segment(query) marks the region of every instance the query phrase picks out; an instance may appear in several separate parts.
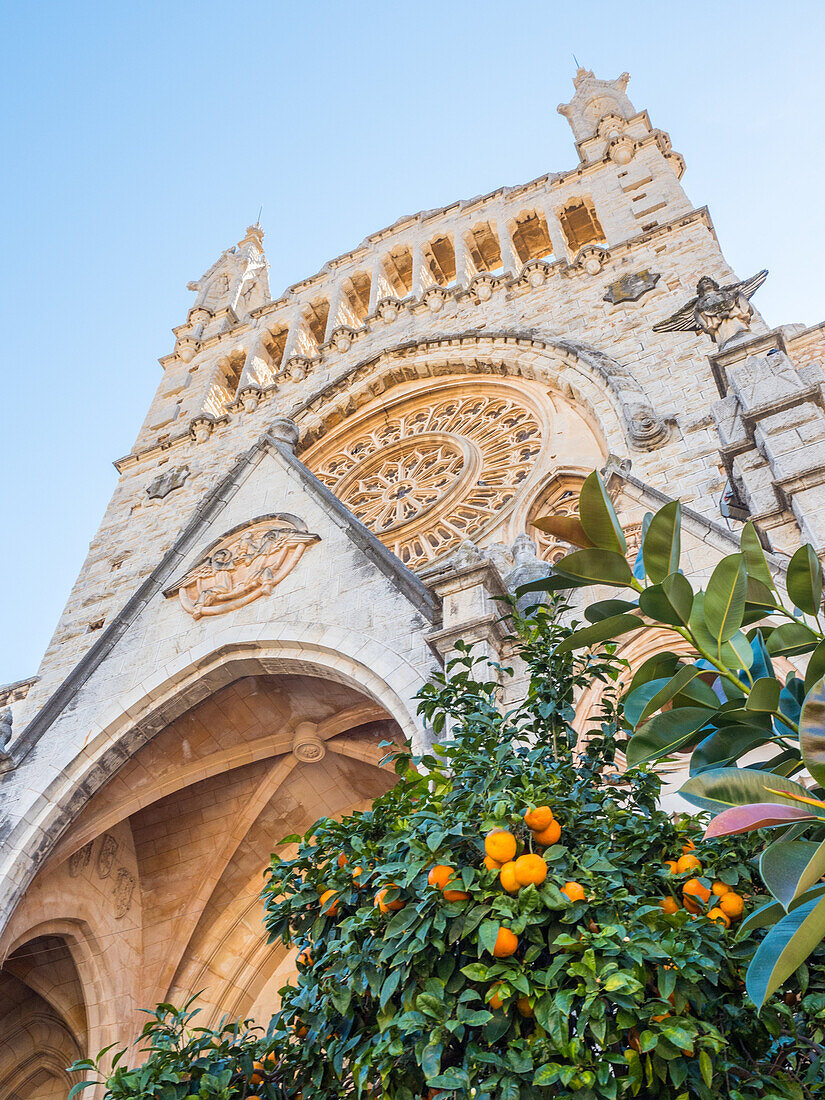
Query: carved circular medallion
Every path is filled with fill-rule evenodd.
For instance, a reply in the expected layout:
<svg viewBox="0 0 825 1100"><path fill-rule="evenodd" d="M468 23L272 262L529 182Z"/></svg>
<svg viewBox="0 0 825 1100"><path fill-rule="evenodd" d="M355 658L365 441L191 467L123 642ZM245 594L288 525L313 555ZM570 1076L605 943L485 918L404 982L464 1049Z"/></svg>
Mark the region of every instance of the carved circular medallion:
<svg viewBox="0 0 825 1100"><path fill-rule="evenodd" d="M415 569L485 529L511 504L531 472L547 432L542 410L512 384L493 382L463 384L430 382L424 392L409 392L384 406L346 422L303 457L309 467L401 560Z"/></svg>
<svg viewBox="0 0 825 1100"><path fill-rule="evenodd" d="M296 740L293 744L292 750L293 754L298 761L304 763L319 763L325 756L327 751L324 742L318 738L313 736L308 736L300 740Z"/></svg>

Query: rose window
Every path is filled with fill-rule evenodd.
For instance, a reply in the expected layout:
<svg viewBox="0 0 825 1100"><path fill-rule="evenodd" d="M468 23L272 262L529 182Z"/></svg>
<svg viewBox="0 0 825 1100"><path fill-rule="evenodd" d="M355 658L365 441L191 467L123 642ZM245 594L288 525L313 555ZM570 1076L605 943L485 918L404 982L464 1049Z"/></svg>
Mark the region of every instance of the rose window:
<svg viewBox="0 0 825 1100"><path fill-rule="evenodd" d="M542 409L507 382L486 383L482 394L477 380L472 387L454 382L429 385L427 396L409 394L374 412L351 419L318 443L303 459L321 481L406 564L415 569L491 526L513 502L532 470L546 434Z"/></svg>

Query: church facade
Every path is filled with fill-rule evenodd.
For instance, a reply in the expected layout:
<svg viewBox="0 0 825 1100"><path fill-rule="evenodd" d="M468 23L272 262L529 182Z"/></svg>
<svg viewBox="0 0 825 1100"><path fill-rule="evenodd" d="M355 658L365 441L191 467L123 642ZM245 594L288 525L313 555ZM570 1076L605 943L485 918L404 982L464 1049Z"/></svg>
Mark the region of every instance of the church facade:
<svg viewBox="0 0 825 1100"><path fill-rule="evenodd" d="M389 738L423 747L430 736L417 714L416 693L462 639L496 660L507 656L497 597L552 565L566 548L534 527L536 516L574 513L582 479L601 468L623 522L638 531L644 514L676 496L684 502L686 567L699 579L736 546L742 519L754 519L778 569L802 539L825 553L825 325L768 328L751 301L765 273L740 280L723 257L707 208L694 208L680 185L684 160L627 94L628 76L603 81L580 69L571 101L558 108L571 125L579 162L571 169L397 221L273 299L269 290L262 230L256 224L189 288L195 295L133 448L117 462L118 483L37 675L0 693L0 1100L47 1100L66 1095L69 1062L137 1034L143 1007L200 993L203 1025L229 1015L267 1020L293 964L291 952L266 943L259 897L263 870L282 837L306 830L315 819L365 806L392 783L379 744ZM650 654L632 635L621 650L633 665Z"/></svg>

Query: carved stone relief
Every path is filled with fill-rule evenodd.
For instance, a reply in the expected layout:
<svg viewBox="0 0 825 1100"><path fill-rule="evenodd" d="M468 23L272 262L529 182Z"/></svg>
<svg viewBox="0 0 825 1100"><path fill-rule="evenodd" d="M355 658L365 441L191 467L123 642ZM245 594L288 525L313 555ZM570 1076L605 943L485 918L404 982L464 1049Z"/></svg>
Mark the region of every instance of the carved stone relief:
<svg viewBox="0 0 825 1100"><path fill-rule="evenodd" d="M119 919L126 915L130 907L136 883L134 876L125 867L119 867L114 885L114 897L115 917Z"/></svg>
<svg viewBox="0 0 825 1100"><path fill-rule="evenodd" d="M228 533L215 543L182 580L165 591L167 597L177 594L182 607L195 619L225 613L246 605L263 596L268 596L282 579L293 569L307 548L319 540L319 535L308 532L305 522L295 516L283 512L257 519Z"/></svg>
<svg viewBox="0 0 825 1100"><path fill-rule="evenodd" d="M97 870L100 878L106 878L111 874L119 844L116 838L110 834L107 833L103 835L97 857Z"/></svg>
<svg viewBox="0 0 825 1100"><path fill-rule="evenodd" d="M603 298L612 304L616 304L627 301L636 301L646 293L654 289L660 278L660 274L645 269L641 271L624 275L609 284Z"/></svg>
<svg viewBox="0 0 825 1100"><path fill-rule="evenodd" d="M90 862L92 852L93 842L89 842L70 857L69 862L69 873L71 877L78 877L86 868Z"/></svg>
<svg viewBox="0 0 825 1100"><path fill-rule="evenodd" d="M185 465L181 467L175 467L157 475L149 484L146 489L147 495L152 499L162 499L174 490L181 487L190 473L189 467Z"/></svg>

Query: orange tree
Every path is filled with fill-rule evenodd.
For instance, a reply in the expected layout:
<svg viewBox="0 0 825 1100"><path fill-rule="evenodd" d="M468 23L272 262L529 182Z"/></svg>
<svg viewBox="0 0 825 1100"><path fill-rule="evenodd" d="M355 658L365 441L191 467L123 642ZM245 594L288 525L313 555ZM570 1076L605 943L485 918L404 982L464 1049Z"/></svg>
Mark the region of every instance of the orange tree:
<svg viewBox="0 0 825 1100"><path fill-rule="evenodd" d="M516 648L530 675L526 700L510 711L502 709L498 682L510 673L476 663L467 648L421 696L421 711L440 740L424 756L395 755L398 783L368 810L342 820L322 819L301 839L294 859L273 858L264 893L269 938L299 949L298 978L281 990L281 1003L264 1034L244 1034L229 1025L218 1035L195 1029L190 1014L161 1005L146 1027L144 1064L133 1070L119 1064L107 1080L107 1097L173 1100L240 1097L371 1098L472 1097L476 1100L540 1100L544 1098L706 1100L720 1093L735 1100L815 1097L820 1079L825 965L815 957L788 999L772 998L758 1015L743 989L743 970L763 932L750 932L734 945L731 930L757 888L748 836L702 841L699 826L658 809L659 781L646 767L620 774L614 763L619 715L611 702L580 747L571 728L575 691L595 678L615 682L618 665L608 657L575 657L559 650L571 631L559 625L553 601L517 626ZM720 908L726 894L742 899L728 909Z"/></svg>

